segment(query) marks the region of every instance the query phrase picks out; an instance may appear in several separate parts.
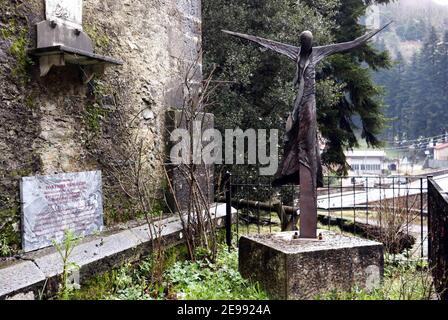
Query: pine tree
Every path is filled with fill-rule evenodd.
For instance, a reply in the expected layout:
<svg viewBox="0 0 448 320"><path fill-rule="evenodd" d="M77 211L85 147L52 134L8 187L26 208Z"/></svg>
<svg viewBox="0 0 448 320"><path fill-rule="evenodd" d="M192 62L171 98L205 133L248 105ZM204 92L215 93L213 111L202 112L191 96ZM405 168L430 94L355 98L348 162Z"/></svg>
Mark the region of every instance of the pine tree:
<svg viewBox="0 0 448 320"><path fill-rule="evenodd" d="M334 109L338 111L320 117L320 129L329 142L329 147L322 157L325 164L338 164L340 170L346 171L344 149L359 146L355 130L359 128L352 119L357 115L362 138L366 141L369 146L377 147L381 145L378 136L385 127L386 119L383 114L383 106L379 98L381 94L381 89L372 82L371 71L362 65L366 64L373 70L390 67L390 60L387 52L381 52L370 45L366 45L350 54L337 55L323 68L322 77L332 77L336 82L345 84L344 94ZM349 41L366 33L366 28L358 23L361 16L365 14L367 8L365 0L349 0L342 3L336 17L336 23L338 28L334 30L335 38L337 42ZM389 1L367 1L367 4L376 3L385 3Z"/></svg>
<svg viewBox="0 0 448 320"><path fill-rule="evenodd" d="M409 63L402 62L402 72L397 73L397 65L389 71L377 74L375 78L385 89L386 94L385 101L388 107L387 112L388 117L395 119L388 131L390 138L392 131L396 130L401 139L405 136L410 139L440 135L447 131L448 115L448 98L447 94L448 84L448 76L446 70L448 70L448 31L444 34L442 42L437 31L434 27L429 27L426 31L426 35L420 51L416 52Z"/></svg>
<svg viewBox="0 0 448 320"><path fill-rule="evenodd" d="M437 91L436 95L438 100L437 107L438 105L439 122L440 120L439 131L437 134L445 133L448 129L448 31L444 31L443 40L437 47L438 52L437 67Z"/></svg>
<svg viewBox="0 0 448 320"><path fill-rule="evenodd" d="M440 103L437 79L439 61L439 57L437 47L439 40L435 27L431 27L427 39L425 40L417 61L419 72L418 77L419 81L414 89L415 94L414 98L415 100L413 114L413 127L414 137L435 135L440 133L440 129L438 115L440 115Z"/></svg>
<svg viewBox="0 0 448 320"><path fill-rule="evenodd" d="M387 131L383 135L387 141L392 141L400 137L403 131L403 110L404 106L403 104L406 97L404 95L404 77L406 64L401 53L398 51L394 60L392 69L385 70L375 73L374 78L376 83L381 84L385 93L389 92L393 92L396 94L386 94L384 98L385 110L385 114L389 121L389 126Z"/></svg>

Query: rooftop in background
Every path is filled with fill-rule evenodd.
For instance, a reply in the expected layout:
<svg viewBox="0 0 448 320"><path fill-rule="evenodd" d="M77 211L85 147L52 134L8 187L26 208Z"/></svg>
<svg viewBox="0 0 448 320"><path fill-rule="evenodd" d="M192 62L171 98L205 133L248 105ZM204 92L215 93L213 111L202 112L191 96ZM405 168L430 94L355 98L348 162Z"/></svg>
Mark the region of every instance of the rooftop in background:
<svg viewBox="0 0 448 320"><path fill-rule="evenodd" d="M386 156L386 152L383 150L352 150L354 151L349 151L345 152L346 157L354 158L355 157L360 157L364 158L365 157L380 157L385 158Z"/></svg>

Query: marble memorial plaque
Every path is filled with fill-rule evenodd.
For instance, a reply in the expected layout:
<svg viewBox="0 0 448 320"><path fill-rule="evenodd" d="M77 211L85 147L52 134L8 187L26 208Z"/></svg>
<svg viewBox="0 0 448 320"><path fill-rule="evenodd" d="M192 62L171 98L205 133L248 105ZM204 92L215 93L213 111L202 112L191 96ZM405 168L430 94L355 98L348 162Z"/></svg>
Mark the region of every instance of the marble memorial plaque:
<svg viewBox="0 0 448 320"><path fill-rule="evenodd" d="M25 252L32 251L52 245L52 240L59 242L64 238L64 231L70 230L80 237L90 235L103 229L103 208L101 171L91 171L93 172L68 173L51 176L22 177L20 188L20 192L22 204L22 246Z"/></svg>
<svg viewBox="0 0 448 320"><path fill-rule="evenodd" d="M46 20L53 20L61 22L68 26L82 30L82 8L83 4L82 0L46 0Z"/></svg>

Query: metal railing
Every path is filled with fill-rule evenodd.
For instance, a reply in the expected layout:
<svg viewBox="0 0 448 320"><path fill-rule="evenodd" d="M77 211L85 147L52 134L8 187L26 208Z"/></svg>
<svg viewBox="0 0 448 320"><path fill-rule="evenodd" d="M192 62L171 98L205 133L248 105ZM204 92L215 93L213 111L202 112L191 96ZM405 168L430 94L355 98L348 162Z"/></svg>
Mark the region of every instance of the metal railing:
<svg viewBox="0 0 448 320"><path fill-rule="evenodd" d="M341 177L329 176L325 179L325 187L318 189L318 206L319 228L338 232L355 234L376 240L384 243L387 251L395 255L408 258L426 258L428 254L428 230L427 207L428 176L395 176L391 177L369 176ZM236 217L232 229L232 234L237 236L254 233L270 233L284 230L288 225L285 219L289 219L293 215L301 216L298 211L299 203L299 186L290 185L279 188L272 187L272 177L243 177L228 173L225 178L225 196L219 200L227 202L228 211L233 207L236 211ZM229 229L227 240L230 246L232 239Z"/></svg>

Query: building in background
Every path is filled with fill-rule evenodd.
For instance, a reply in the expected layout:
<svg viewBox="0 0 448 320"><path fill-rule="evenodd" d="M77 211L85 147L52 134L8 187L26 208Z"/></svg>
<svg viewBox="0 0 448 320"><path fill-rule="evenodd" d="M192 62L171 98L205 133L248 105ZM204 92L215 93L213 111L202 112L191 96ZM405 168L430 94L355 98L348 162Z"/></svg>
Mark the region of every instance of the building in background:
<svg viewBox="0 0 448 320"><path fill-rule="evenodd" d="M382 150L355 150L346 152L346 158L350 168L349 174L353 176L354 175L367 175L371 174L378 175L382 174L385 164L386 153Z"/></svg>
<svg viewBox="0 0 448 320"><path fill-rule="evenodd" d="M434 160L443 161L447 161L448 159L448 143L442 143L444 144L439 144L434 147Z"/></svg>
<svg viewBox="0 0 448 320"><path fill-rule="evenodd" d="M444 142L446 143L442 143L436 144L432 149L433 153L432 157L431 154L426 160L423 166L426 169L447 169L448 167L448 143Z"/></svg>

